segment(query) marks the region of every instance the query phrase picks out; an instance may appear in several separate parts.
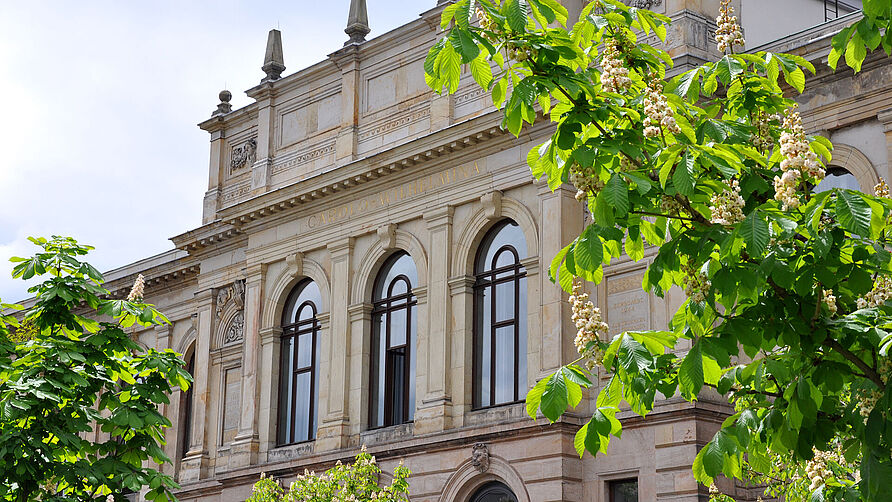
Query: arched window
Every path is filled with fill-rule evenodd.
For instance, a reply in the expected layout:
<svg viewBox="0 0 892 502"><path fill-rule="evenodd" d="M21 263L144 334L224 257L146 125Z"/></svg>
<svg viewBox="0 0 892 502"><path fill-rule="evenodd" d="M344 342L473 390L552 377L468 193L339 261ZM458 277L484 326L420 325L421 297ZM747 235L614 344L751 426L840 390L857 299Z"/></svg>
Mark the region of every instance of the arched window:
<svg viewBox="0 0 892 502"><path fill-rule="evenodd" d="M526 342L527 338L526 320L527 310L525 270L519 261L525 257L526 244L522 230L515 222L507 220L498 224L484 237L477 254L475 267L474 340L474 408L480 408L522 401L526 394L527 364Z"/></svg>
<svg viewBox="0 0 892 502"><path fill-rule="evenodd" d="M321 305L321 295L317 283L306 279L294 288L287 299L283 313L282 326L278 432L278 445L285 445L314 439L317 427L316 408L318 393L318 382L317 367L320 353L318 336L320 327L316 316Z"/></svg>
<svg viewBox="0 0 892 502"><path fill-rule="evenodd" d="M374 286L373 297L370 379L370 428L376 428L410 422L414 419L415 396L415 355L417 314L416 299L412 291L413 285L418 282L416 267L411 257L404 252L399 252L388 259L379 273Z"/></svg>
<svg viewBox="0 0 892 502"><path fill-rule="evenodd" d="M469 502L517 502L517 498L510 488L503 483L494 481L484 485L474 493Z"/></svg>
<svg viewBox="0 0 892 502"><path fill-rule="evenodd" d="M182 393L180 402L182 418L180 422L182 424L180 432L181 449L180 453L181 457L185 457L188 452L190 447L193 417L193 389L195 384L194 379L195 356L193 348L190 356L187 361L186 370L189 374L193 376L193 380L186 392Z"/></svg>
<svg viewBox="0 0 892 502"><path fill-rule="evenodd" d="M827 191L836 188L857 190L861 190L860 184L855 176L851 172L841 167L835 166L831 166L827 169L825 178L812 191L816 193Z"/></svg>

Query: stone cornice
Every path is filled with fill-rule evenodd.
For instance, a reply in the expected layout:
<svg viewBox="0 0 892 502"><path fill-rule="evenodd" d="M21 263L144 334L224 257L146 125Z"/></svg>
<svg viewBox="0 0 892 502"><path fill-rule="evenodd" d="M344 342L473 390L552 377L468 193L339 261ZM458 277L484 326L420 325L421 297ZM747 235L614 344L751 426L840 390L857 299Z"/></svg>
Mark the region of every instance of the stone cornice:
<svg viewBox="0 0 892 502"><path fill-rule="evenodd" d="M320 199L349 190L370 181L414 167L478 144L487 140L509 134L496 126L498 118L493 113L455 125L419 140L355 161L348 165L333 169L318 176L292 184L258 196L221 211L221 221L229 225L231 229L237 230L246 224L307 203L317 203ZM455 136L453 131L463 125L467 128L470 122L479 122L479 126L468 127L472 132ZM178 248L186 249L188 233L173 238ZM433 145L425 148L417 145L425 140Z"/></svg>
<svg viewBox="0 0 892 502"><path fill-rule="evenodd" d="M200 264L191 264L183 265L173 270L162 271L152 274L144 275L146 288L148 289L148 297L153 293L151 289L159 287L170 287L187 281L198 276L200 269ZM125 298L128 294L139 273L135 273L118 279L110 283L105 284L104 287L109 290L108 298L117 299Z"/></svg>
<svg viewBox="0 0 892 502"><path fill-rule="evenodd" d="M233 225L217 220L185 233L175 236L170 239L174 244L176 248L190 252L190 254L207 246L239 236L242 233L240 229Z"/></svg>

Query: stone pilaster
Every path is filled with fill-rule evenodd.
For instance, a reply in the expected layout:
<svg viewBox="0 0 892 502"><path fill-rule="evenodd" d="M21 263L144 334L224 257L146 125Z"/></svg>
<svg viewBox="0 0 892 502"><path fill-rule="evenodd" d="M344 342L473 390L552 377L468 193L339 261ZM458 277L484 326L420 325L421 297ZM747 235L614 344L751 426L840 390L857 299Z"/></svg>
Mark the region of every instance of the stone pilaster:
<svg viewBox="0 0 892 502"><path fill-rule="evenodd" d="M190 432L188 451L181 462L179 481L185 483L197 481L207 476L209 456L207 432L213 429L208 422L207 411L211 405L209 391L210 348L215 321L213 289L206 289L195 294L195 300L197 305L198 327L196 335L194 378L193 385L192 428Z"/></svg>
<svg viewBox="0 0 892 502"><path fill-rule="evenodd" d="M359 45L351 44L329 56L342 72L341 108L341 125L336 142L336 149L335 156L337 165L340 166L351 162L357 158L357 148L358 136L357 131L359 114L361 105L360 96Z"/></svg>
<svg viewBox="0 0 892 502"><path fill-rule="evenodd" d="M475 283L475 277L468 275L453 276L448 282L449 290L451 297L451 311L453 320L451 324L451 363L448 369L453 401L453 408L452 427L458 428L462 426L465 412L470 410L473 405L472 399L473 393L473 328L474 308L473 287Z"/></svg>
<svg viewBox="0 0 892 502"><path fill-rule="evenodd" d="M258 374L260 392L259 397L258 422L258 431L261 457L276 445L277 438L278 408L278 395L280 372L280 357L282 328L278 326L262 327L259 332L260 344L260 362L259 367L265 369Z"/></svg>
<svg viewBox="0 0 892 502"><path fill-rule="evenodd" d="M245 319L243 349L241 408L238 433L233 440L230 467L246 466L256 463L259 450L258 411L257 406L261 392L260 379L258 373L258 360L261 348L260 327L263 298L263 285L266 268L260 263L249 268L246 281L244 313Z"/></svg>
<svg viewBox="0 0 892 502"><path fill-rule="evenodd" d="M558 285L550 282L546 273L539 274L542 301L541 336L540 340L529 339L528 349L530 356L528 368L528 379L533 382L559 367L563 362L573 360L575 352L572 335L575 331L570 320L571 314L567 296ZM552 193L543 179L538 183L542 220L540 228L541 236L541 264L545 271L550 264L551 258L557 255L561 249L583 230L583 205L574 198L575 192L565 184Z"/></svg>
<svg viewBox="0 0 892 502"><path fill-rule="evenodd" d="M363 431L363 425L368 420L369 410L369 403L370 375L369 366L365 361L370 361L371 353L371 314L373 307L372 303L365 302L351 305L348 309L352 334L357 332L358 336L352 336L351 352L354 356L350 368L351 372L349 402L358 405L351 407L349 414L350 426L350 434L358 434Z"/></svg>
<svg viewBox="0 0 892 502"><path fill-rule="evenodd" d="M346 238L327 246L331 257L331 322L328 349L328 353L323 353L323 359L331 364L329 370L320 382L326 397L325 406L320 414L320 425L317 432L316 451L322 451L346 447L348 434L349 418L349 399L351 330L348 309L352 281L351 262L353 246L353 238Z"/></svg>
<svg viewBox="0 0 892 502"><path fill-rule="evenodd" d="M275 93L273 87L273 83L269 81L261 84L250 91L248 95L257 101L257 120L256 159L252 167L251 184L251 192L255 195L261 194L268 190L271 180L272 165L275 154L274 138L275 120Z"/></svg>
<svg viewBox="0 0 892 502"><path fill-rule="evenodd" d="M452 327L451 298L448 282L453 245L452 238L452 220L454 209L450 206L445 206L424 214L424 219L428 224L430 260L427 294L428 328L425 334L427 350L423 354L419 345L417 368L426 376L425 382L419 382L418 389L424 389L423 393L417 393L420 398L415 419L415 433L422 434L446 430L451 426L452 407L450 381L448 374L451 367L451 335Z"/></svg>
<svg viewBox="0 0 892 502"><path fill-rule="evenodd" d="M215 128L210 131L211 140L210 145L209 176L208 189L204 197L202 219L202 223L206 224L216 219L216 213L219 208L219 198L223 167L223 148L225 133L221 123Z"/></svg>
<svg viewBox="0 0 892 502"><path fill-rule="evenodd" d="M878 112L877 117L881 124L883 124L887 151L887 160L885 166L886 167L885 172L879 172L880 176L888 179L892 171L892 107Z"/></svg>

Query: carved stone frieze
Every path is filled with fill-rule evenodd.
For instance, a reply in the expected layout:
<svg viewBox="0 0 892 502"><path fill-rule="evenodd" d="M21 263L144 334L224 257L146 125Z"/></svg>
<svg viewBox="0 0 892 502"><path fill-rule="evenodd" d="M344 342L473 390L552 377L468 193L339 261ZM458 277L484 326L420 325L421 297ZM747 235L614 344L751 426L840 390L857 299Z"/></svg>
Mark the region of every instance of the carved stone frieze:
<svg viewBox="0 0 892 502"><path fill-rule="evenodd" d="M234 173L234 172L251 165L256 161L256 139L249 139L248 141L232 149L230 164L230 173Z"/></svg>
<svg viewBox="0 0 892 502"><path fill-rule="evenodd" d="M245 280L237 280L232 284L217 291L216 302L216 315L218 320L222 319L229 302L233 302L238 310L242 310L244 306L245 296Z"/></svg>
<svg viewBox="0 0 892 502"><path fill-rule="evenodd" d="M472 449L471 463L481 474L489 470L490 462L488 448L486 443L475 443Z"/></svg>
<svg viewBox="0 0 892 502"><path fill-rule="evenodd" d="M634 7L642 9L650 9L655 6L658 6L662 4L662 0L626 0L625 3L631 7Z"/></svg>
<svg viewBox="0 0 892 502"><path fill-rule="evenodd" d="M223 344L226 345L240 341L244 338L244 315L243 311L240 311L235 314L224 333L223 340Z"/></svg>

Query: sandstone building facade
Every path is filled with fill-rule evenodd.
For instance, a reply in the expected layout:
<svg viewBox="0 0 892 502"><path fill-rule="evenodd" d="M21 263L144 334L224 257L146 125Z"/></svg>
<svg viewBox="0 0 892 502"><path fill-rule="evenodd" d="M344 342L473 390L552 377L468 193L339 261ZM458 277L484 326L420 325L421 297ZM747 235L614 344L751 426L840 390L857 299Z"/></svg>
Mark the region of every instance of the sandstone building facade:
<svg viewBox="0 0 892 502"><path fill-rule="evenodd" d="M593 404L585 399L576 413L553 425L527 418L522 400L528 387L575 356L567 296L546 277L551 258L583 229L588 215L569 189L552 190L531 178L525 152L551 135L546 122L525 129L518 140L499 129L500 114L467 74L457 94L439 97L426 88L422 63L436 37L442 5L423 5L419 19L369 41L364 0L352 0L347 44L316 65L286 76L279 32L271 31L261 83L247 92L254 103L232 111L226 91L212 117L199 125L210 134L209 182L201 227L172 238L176 249L107 273L110 289L124 295L138 272L148 277L147 298L169 316L173 324L136 334L145 345L184 353L196 380L190 392L177 392L165 412L175 423L168 436L169 472L181 483L180 501L243 501L263 471L287 481L307 469L320 471L368 446L388 472L401 460L409 467L413 502L516 501L520 502L637 500L705 501L706 493L693 479L690 466L698 449L710 439L728 410L708 396L693 405L676 398L662 401L645 421L626 413L624 434L606 456L578 458L572 437ZM858 14L827 16L824 0L794 0L800 12L818 15L779 19L743 0L741 24L765 41L759 49L799 53L820 68L800 100L808 131L826 134L836 145L831 180L867 190L888 173L892 147L892 67L882 54L871 56L858 75L825 67L830 37ZM663 327L682 298L660 299L639 290L645 262L613 261L603 282L589 291L606 316L613 332ZM633 0L674 18L666 46L681 72L715 55L713 36L719 0ZM728 485L724 489L743 501L756 499L745 487ZM578 11L581 1L567 0L568 8Z"/></svg>

